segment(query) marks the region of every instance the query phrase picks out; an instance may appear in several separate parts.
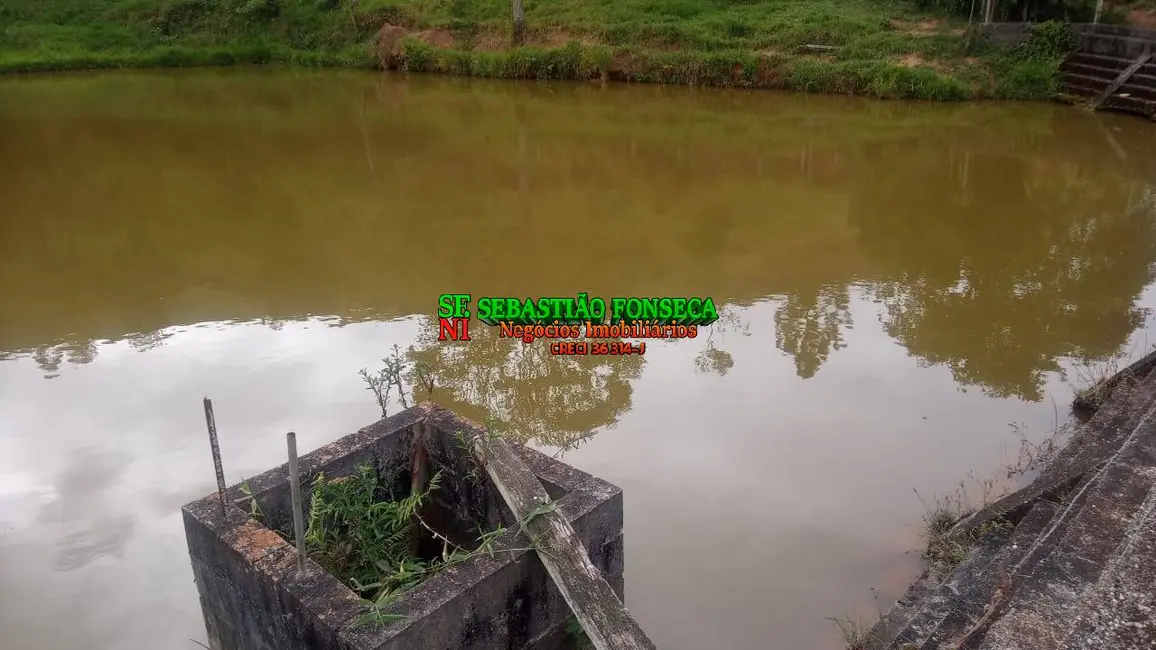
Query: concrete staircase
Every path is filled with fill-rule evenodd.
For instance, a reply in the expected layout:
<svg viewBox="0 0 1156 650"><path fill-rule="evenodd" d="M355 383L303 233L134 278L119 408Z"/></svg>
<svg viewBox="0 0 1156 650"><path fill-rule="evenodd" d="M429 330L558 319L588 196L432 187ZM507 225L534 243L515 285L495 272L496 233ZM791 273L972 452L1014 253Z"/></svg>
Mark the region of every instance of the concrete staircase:
<svg viewBox="0 0 1156 650"><path fill-rule="evenodd" d="M1085 27L1081 33L1079 47L1063 64L1065 92L1070 95L1093 100L1112 84L1119 75L1131 66L1136 59L1146 53L1156 54L1156 30L1099 25ZM1156 118L1156 59L1150 59L1104 102L1101 108Z"/></svg>
<svg viewBox="0 0 1156 650"><path fill-rule="evenodd" d="M1156 371L1122 384L1034 483L1020 492L993 505L1004 524L981 536L965 561L945 576L921 578L872 631L867 647L877 650L1135 650L1156 648L1156 469Z"/></svg>

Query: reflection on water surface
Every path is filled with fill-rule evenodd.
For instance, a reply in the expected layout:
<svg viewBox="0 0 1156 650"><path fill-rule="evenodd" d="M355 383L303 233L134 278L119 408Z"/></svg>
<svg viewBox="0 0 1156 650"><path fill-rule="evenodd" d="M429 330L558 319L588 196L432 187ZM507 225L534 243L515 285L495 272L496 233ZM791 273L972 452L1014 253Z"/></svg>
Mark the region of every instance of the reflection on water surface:
<svg viewBox="0 0 1156 650"><path fill-rule="evenodd" d="M213 489L198 398L214 397L230 482L281 462L280 434L296 429L306 450L373 420L377 409L356 374L399 345L439 368L436 398L481 421L490 412L521 438L548 448L573 447L565 459L626 489L629 605L662 648L824 648L838 644L827 616L873 611L870 587L895 596L915 573L919 503L910 492L948 491L970 471L989 476L1015 445L1008 422L1045 436L1069 395L1062 372L1074 364L1143 352L1155 254L1154 130L1142 122L1037 105L922 105L774 94L635 87L480 83L351 73L201 71L32 77L0 81L0 295L0 588L0 624L25 647L153 648L203 637L179 520L178 506ZM501 339L477 325L470 344L438 345L433 315L439 293L486 295L700 295L722 304L722 319L695 340L650 343L644 358L555 358L546 346ZM40 613L84 606L70 627Z"/></svg>

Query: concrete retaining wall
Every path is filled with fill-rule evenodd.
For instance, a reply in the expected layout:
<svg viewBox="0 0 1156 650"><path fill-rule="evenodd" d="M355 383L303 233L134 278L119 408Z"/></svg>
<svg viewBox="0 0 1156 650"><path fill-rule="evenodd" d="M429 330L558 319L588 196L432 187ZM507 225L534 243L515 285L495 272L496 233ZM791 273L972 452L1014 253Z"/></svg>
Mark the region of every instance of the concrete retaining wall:
<svg viewBox="0 0 1156 650"><path fill-rule="evenodd" d="M562 640L570 611L533 551L524 550L527 544L488 479L467 477L466 457L457 452L456 432L482 429L445 409L425 403L381 421L300 458L304 493L308 495L312 477L321 471L329 478L351 475L359 464L370 461L382 477L394 477L399 484L406 482L416 424L427 423L434 431L429 455L444 476L435 511L443 522L470 520L491 530L501 524L513 527L497 540L493 555L483 554L437 573L406 595L391 611L404 617L385 626L359 625L355 619L366 610L359 598L335 577L311 560L304 575L297 575L295 548L273 529L292 530L287 465L249 480L249 487L265 515L263 522L249 517L240 484L228 489L229 504L223 517L215 494L183 506L183 515L191 561L213 650L554 650ZM516 449L575 528L595 564L622 598L624 561L622 492L617 487L520 445ZM470 526L452 527L451 536L468 542Z"/></svg>
<svg viewBox="0 0 1156 650"><path fill-rule="evenodd" d="M1078 50L1086 52L1133 59L1143 54L1156 38L1156 30L1119 26L1076 23L1068 26L1079 38ZM980 34L992 43L1001 46L1012 46L1025 42L1030 35L1034 23L1012 23L994 23L980 27Z"/></svg>
<svg viewBox="0 0 1156 650"><path fill-rule="evenodd" d="M1029 37L1032 23L993 23L989 25L984 25L979 28L979 33L987 40L993 44L1006 47L1016 45L1025 41Z"/></svg>

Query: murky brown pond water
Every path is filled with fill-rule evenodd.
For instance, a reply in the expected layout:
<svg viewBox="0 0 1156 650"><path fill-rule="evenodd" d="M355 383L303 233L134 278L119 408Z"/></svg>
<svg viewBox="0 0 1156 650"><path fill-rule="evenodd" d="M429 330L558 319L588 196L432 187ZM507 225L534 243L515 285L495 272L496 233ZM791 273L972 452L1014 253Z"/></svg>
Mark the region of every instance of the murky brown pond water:
<svg viewBox="0 0 1156 650"><path fill-rule="evenodd" d="M934 106L759 93L389 79L359 72L207 71L0 79L0 629L14 648L190 649L203 633L178 507L214 489L200 397L214 397L229 482L283 462L283 432L294 429L307 450L374 420L378 410L357 375L398 344L441 359L439 399L482 419L481 402L540 445L579 444L564 458L625 488L628 605L663 650L806 650L839 647L830 616L874 613L873 587L882 601L895 597L918 572L920 495L947 493L968 474L994 477L1020 446L1009 423L1042 440L1065 410L1076 365L1145 351L1156 247L1155 177L1135 151L1156 150L1156 129L1144 122L1041 105ZM547 347L486 338L447 351L426 342L438 293L503 295L708 295L726 307L709 337L651 344L644 358L575 360L549 356Z"/></svg>

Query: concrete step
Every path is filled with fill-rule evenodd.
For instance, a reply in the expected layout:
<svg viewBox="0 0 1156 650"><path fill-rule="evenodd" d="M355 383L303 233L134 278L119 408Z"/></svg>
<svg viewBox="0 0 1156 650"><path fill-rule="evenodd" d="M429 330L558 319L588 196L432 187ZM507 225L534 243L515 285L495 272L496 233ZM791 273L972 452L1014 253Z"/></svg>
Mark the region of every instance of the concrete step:
<svg viewBox="0 0 1156 650"><path fill-rule="evenodd" d="M1118 77L1124 68L1107 68L1089 63L1085 63L1077 61L1068 61L1062 66L1062 70L1067 74L1071 74L1111 81Z"/></svg>
<svg viewBox="0 0 1156 650"><path fill-rule="evenodd" d="M1056 503L1037 502L1009 535L993 534L986 543L1000 546L994 555L981 566L968 567L962 564L942 587L947 595L945 606L935 613L937 618L922 639L916 640L914 644L921 650L935 650L956 645L975 626L980 623L996 595L1006 588L1010 573L1052 521L1058 509ZM895 650L905 649L901 642L895 646Z"/></svg>
<svg viewBox="0 0 1156 650"><path fill-rule="evenodd" d="M1114 96L1105 101L1104 108L1111 110L1145 116L1152 116L1156 115L1156 102L1150 100L1134 97L1126 97Z"/></svg>
<svg viewBox="0 0 1156 650"><path fill-rule="evenodd" d="M1113 79L1106 79L1076 74L1068 74L1063 77L1064 86L1070 86L1090 89L1095 92L1099 92L1105 89L1112 83Z"/></svg>
<svg viewBox="0 0 1156 650"><path fill-rule="evenodd" d="M1034 650L1060 650L1075 633L1084 611L1086 600L1127 544L1134 520L1145 517L1149 497L1156 488L1156 406L1148 406L1116 454L1068 504L1047 537L1058 538L1058 542L1037 561L1020 572L1005 614L991 626L983 641L983 647L996 648L1030 647ZM1137 388L1150 396L1156 389L1151 375ZM1027 561L1038 554L1033 550Z"/></svg>
<svg viewBox="0 0 1156 650"><path fill-rule="evenodd" d="M1127 26L1116 26L1103 24L1099 24L1083 33L1090 35L1128 36L1150 40L1156 40L1156 30Z"/></svg>
<svg viewBox="0 0 1156 650"><path fill-rule="evenodd" d="M1108 399L1097 409L1038 478L1022 490L999 500L954 527L971 550L967 558L946 577L933 569L923 576L871 631L868 650L955 650L960 647L1000 650L1037 647L1034 640L1020 634L1012 644L987 644L989 627L1000 623L999 616L1012 617L1047 599L1035 598L1025 602L1022 593L1037 586L1050 575L1039 569L1072 546L1074 529L1082 535L1099 534L1099 527L1089 527L1085 505L1102 507L1104 497L1119 497L1105 492L1103 478L1113 478L1122 461L1136 460L1136 433L1146 426L1156 439L1156 372L1140 378L1128 377L1115 384ZM1075 638L1076 622L1074 618L1064 638ZM1001 521L1014 522L1014 529L990 524ZM1018 599L1019 608L1007 609L1008 599ZM973 542L979 531L987 531L977 543ZM1057 650L1061 646L1052 644L1045 650ZM1156 461L1151 478L1156 479Z"/></svg>
<svg viewBox="0 0 1156 650"><path fill-rule="evenodd" d="M1077 84L1073 85L1067 83L1064 87L1064 92L1068 95L1084 98L1092 98L1099 94L1099 91L1093 88L1084 87Z"/></svg>
<svg viewBox="0 0 1156 650"><path fill-rule="evenodd" d="M915 582L900 600L873 626L868 637L868 646L865 650L893 650L896 646L896 640L923 611L923 605L935 595L938 585L930 582L925 575Z"/></svg>
<svg viewBox="0 0 1156 650"><path fill-rule="evenodd" d="M1001 547L1006 546L1009 532L1003 530L1001 535L994 535L979 546L942 582L930 582L913 606L909 607L902 617L888 615L888 635L875 631L876 641L872 649L901 650L922 647L931 640L945 618L960 606L958 602L963 594L972 598L982 598L989 576L996 574L989 569L998 559Z"/></svg>
<svg viewBox="0 0 1156 650"><path fill-rule="evenodd" d="M1079 64L1092 66L1098 68L1117 71L1122 71L1128 67L1134 59L1128 59L1112 56L1108 56L1082 51L1077 51L1069 56L1065 61L1064 65L1073 64Z"/></svg>
<svg viewBox="0 0 1156 650"><path fill-rule="evenodd" d="M1064 646L1064 650L1137 649L1156 648L1156 592L1151 588L1156 582L1156 490L1152 490L1133 522L1120 553L1103 573L1088 603L1088 608Z"/></svg>
<svg viewBox="0 0 1156 650"><path fill-rule="evenodd" d="M1075 483L1099 467L1116 453L1127 437L1142 420L1143 415L1156 403L1156 372L1142 379L1127 378L1115 383L1099 408L1072 436L1042 472L1030 484L1015 492L1001 497L955 525L949 534L954 540L968 539L974 531L988 522L1002 518L1013 518L1012 513L1024 511L1038 500L1056 500Z"/></svg>
<svg viewBox="0 0 1156 650"><path fill-rule="evenodd" d="M994 537L972 551L967 560L960 564L946 580L935 588L929 596L925 598L917 612L911 617L907 625L897 633L888 648L892 650L919 648L937 640L936 634L945 618L960 607L960 601L983 598L989 579L995 572L990 570L991 565L998 561L1000 547L1006 544L1006 533L999 537Z"/></svg>
<svg viewBox="0 0 1156 650"><path fill-rule="evenodd" d="M1133 60L1144 52L1152 49L1154 41L1151 39L1101 34L1086 34L1081 37L1078 49L1081 52L1106 56L1124 58Z"/></svg>
<svg viewBox="0 0 1156 650"><path fill-rule="evenodd" d="M1073 95L1090 96L1097 95L1108 87L1112 82L1097 78L1076 74L1069 74L1064 77L1063 82L1066 92ZM1128 82L1120 86L1113 94L1114 96L1125 95L1146 101L1156 101L1156 77L1145 77L1133 76Z"/></svg>
<svg viewBox="0 0 1156 650"><path fill-rule="evenodd" d="M966 560L945 577L933 575L931 570L917 581L871 631L868 650L903 650L924 645L947 619L975 610L977 606L968 603L978 603L979 609L986 602L992 581L999 577L1013 559L1010 554L1019 554L1031 544L1024 542L1038 534L1054 511L1052 504L1042 504L1038 510L1032 508L1025 517L1013 527L995 527L972 549Z"/></svg>
<svg viewBox="0 0 1156 650"><path fill-rule="evenodd" d="M981 637L989 622L983 617L1009 585L1009 580L1030 552L1043 558L1060 542L1064 522L1056 519L1062 507L1054 499L1059 496L1048 490L1043 500L1021 501L1010 495L1005 518L1016 522L1014 531L999 529L987 535L963 563L940 584L929 586L918 583L909 596L885 617L886 624L874 629L871 650L937 650L953 647L966 636ZM1156 405L1156 377L1156 373L1145 381L1126 380L1117 385L1110 397L1074 437L1037 481L1050 486L1066 474L1064 469L1088 458L1108 458ZM1073 494L1082 489L1090 479L1084 478L1072 487ZM1044 532L1055 529L1053 534L1044 536ZM1033 494L1030 486L1022 492Z"/></svg>
<svg viewBox="0 0 1156 650"><path fill-rule="evenodd" d="M1149 102L1156 101L1156 86L1152 86L1136 84L1130 82L1121 86L1113 95L1114 99L1123 95L1127 95L1134 98Z"/></svg>

